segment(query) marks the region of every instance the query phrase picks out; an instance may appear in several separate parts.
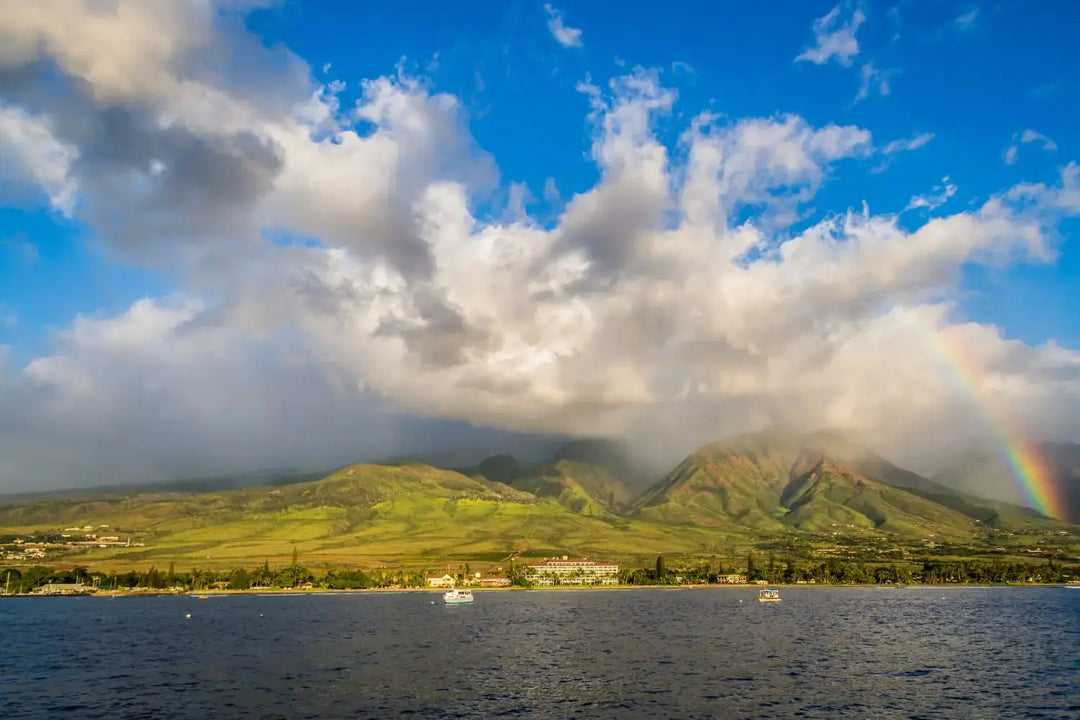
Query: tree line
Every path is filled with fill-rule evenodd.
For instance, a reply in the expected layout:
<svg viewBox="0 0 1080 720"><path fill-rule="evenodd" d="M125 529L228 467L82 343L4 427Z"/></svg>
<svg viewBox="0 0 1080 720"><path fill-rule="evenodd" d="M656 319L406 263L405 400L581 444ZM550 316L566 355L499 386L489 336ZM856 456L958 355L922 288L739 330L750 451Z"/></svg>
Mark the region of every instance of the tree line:
<svg viewBox="0 0 1080 720"><path fill-rule="evenodd" d="M619 584L634 586L719 583L734 574L750 582L762 581L773 584L818 583L826 584L1059 583L1080 580L1080 566L1055 563L1052 559L1045 563L1004 562L979 560L927 560L911 563L866 563L852 560L832 559L817 562L779 561L772 554L763 562L751 554L742 567L696 562L670 568L661 554L653 567L620 567ZM220 587L236 590L266 588L285 589L309 586L332 589L424 588L429 569L390 569L368 570L332 568L319 574L294 559L289 565L273 568L266 560L261 566L226 570L198 569L177 572L172 564L163 570L154 566L145 571L104 572L83 567L63 569L42 565L0 568L0 593L28 593L50 583L82 584L100 590L128 590L136 588L155 590L197 591ZM513 586L530 587L526 565L513 564L507 572ZM455 574L460 581L468 574L468 565Z"/></svg>
<svg viewBox="0 0 1080 720"><path fill-rule="evenodd" d="M415 570L374 570L332 569L320 574L296 563L274 569L266 562L261 566L250 568L239 567L227 570L198 569L177 572L172 564L165 571L154 566L145 571L103 572L80 567L63 569L42 565L23 567L0 568L0 593L29 593L48 584L81 584L100 590L130 590L136 588L154 590L194 591L221 588L244 590L263 588L274 589L291 589L310 585L328 589L367 589L401 587L423 587L426 582L424 572Z"/></svg>
<svg viewBox="0 0 1080 720"><path fill-rule="evenodd" d="M1080 566L1057 564L1051 559L1045 563L1032 563L977 560L927 560L911 563L871 563L833 558L822 561L800 562L790 559L781 562L771 553L764 562L750 554L743 567L706 563L690 564L674 568L667 567L663 556L658 556L654 567L620 567L619 578L621 585L703 584L723 582L728 576L739 575L748 582L763 581L770 584L821 583L826 584L926 584L959 583L988 584L1023 583L1063 583L1080 579Z"/></svg>

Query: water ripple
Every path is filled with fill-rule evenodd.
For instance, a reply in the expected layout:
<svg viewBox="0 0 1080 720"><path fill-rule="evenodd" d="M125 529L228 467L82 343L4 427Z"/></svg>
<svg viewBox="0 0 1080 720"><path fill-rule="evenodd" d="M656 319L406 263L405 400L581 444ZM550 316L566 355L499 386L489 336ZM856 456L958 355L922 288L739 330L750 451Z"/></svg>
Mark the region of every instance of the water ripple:
<svg viewBox="0 0 1080 720"><path fill-rule="evenodd" d="M212 604L176 597L107 603L95 598L3 601L5 625L0 649L0 718L210 718L591 718L595 717L766 718L1056 718L1080 716L1080 656L1068 638L1080 632L1080 595L1052 588L913 590L791 588L780 606L759 607L751 589L680 591L479 593L473 606L446 609L423 594L215 598Z"/></svg>

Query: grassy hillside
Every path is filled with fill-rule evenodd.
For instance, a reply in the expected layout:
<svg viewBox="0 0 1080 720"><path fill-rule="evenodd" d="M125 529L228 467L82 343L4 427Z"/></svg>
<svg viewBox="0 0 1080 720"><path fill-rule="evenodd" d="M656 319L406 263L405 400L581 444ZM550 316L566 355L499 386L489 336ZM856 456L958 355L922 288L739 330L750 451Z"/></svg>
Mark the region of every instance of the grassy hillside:
<svg viewBox="0 0 1080 720"><path fill-rule="evenodd" d="M829 457L863 475L906 490L920 497L945 506L983 524L1003 530L1052 530L1060 525L1056 520L1045 517L1029 508L989 499L961 491L956 484L947 484L926 478L908 470L899 467L838 434L821 432L804 435L804 442L818 449Z"/></svg>
<svg viewBox="0 0 1080 720"><path fill-rule="evenodd" d="M647 468L634 460L629 449L621 442L603 439L582 439L568 442L561 446L555 454L552 463L565 467L572 475L575 471L580 475L593 475L577 478L593 492L611 496L612 504L627 505L639 494L657 480L659 473L652 475Z"/></svg>
<svg viewBox="0 0 1080 720"><path fill-rule="evenodd" d="M713 526L742 526L759 530L778 531L784 529L781 520L784 512L780 505L780 492L783 486L778 477L787 472L767 457L754 457L725 453L708 447L686 459L667 477L640 497L634 504L634 516L656 522Z"/></svg>
<svg viewBox="0 0 1080 720"><path fill-rule="evenodd" d="M940 535L959 538L969 538L979 524L1009 531L1060 531L1064 524L1025 508L963 494L898 467L835 433L796 434L777 431L752 433L702 447L634 503L635 517L661 522L720 526L737 525L770 532L783 527L810 532L831 532L834 528L870 529L910 536Z"/></svg>
<svg viewBox="0 0 1080 720"><path fill-rule="evenodd" d="M511 455L498 455L487 458L477 465L458 470L463 474L506 484L540 496L557 498L566 507L572 511L587 515L618 514L630 504L637 493L625 478L641 479L628 469L629 461L618 444L608 441L583 440L564 444L547 463L523 464Z"/></svg>
<svg viewBox="0 0 1080 720"><path fill-rule="evenodd" d="M599 556L628 555L645 552L694 552L708 539L698 532L681 532L620 519L599 508L573 507L576 501L594 502L587 494L570 492L552 496L524 492L504 484L417 464L358 465L345 468L322 480L277 487L268 486L216 493L159 493L109 497L89 502L55 500L22 502L0 507L0 528L11 533L58 530L68 526L109 525L109 532L146 541L146 547L95 549L84 560L120 564L176 561L183 564L226 566L289 557L294 547L310 563L345 563L365 565L435 562L449 558L485 558L493 561L517 553L588 552Z"/></svg>
<svg viewBox="0 0 1080 720"><path fill-rule="evenodd" d="M804 460L807 464L803 470L797 462L793 469L791 478L781 497L781 503L790 511L783 518L784 525L805 531L830 532L839 526L847 525L911 536L945 536L970 537L974 529L971 519L955 511L901 489L868 478L829 460L817 459L816 462Z"/></svg>
<svg viewBox="0 0 1080 720"><path fill-rule="evenodd" d="M1036 542L1066 544L1080 538L1080 530L1023 509L960 495L832 436L757 433L702 447L636 499L628 499L627 486L611 468L561 456L547 464L525 465L509 456L495 456L462 473L415 463L350 465L320 480L210 492L172 490L26 499L0 506L0 534L57 533L68 527L109 526L100 533L128 537L146 546L95 548L77 555L80 563L118 567L167 564L226 567L289 559L294 549L310 564L345 564L371 567L386 564L422 565L468 559L500 562L515 556L572 553L615 559L651 560L659 553L737 556L751 548L834 546L923 550L930 541L996 553L1034 550Z"/></svg>

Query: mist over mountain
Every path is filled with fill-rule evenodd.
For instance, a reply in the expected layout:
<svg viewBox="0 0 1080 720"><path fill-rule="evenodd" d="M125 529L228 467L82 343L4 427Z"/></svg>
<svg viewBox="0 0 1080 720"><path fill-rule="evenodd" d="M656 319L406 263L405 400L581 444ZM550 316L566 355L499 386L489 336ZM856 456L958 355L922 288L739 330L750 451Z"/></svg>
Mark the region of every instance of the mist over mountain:
<svg viewBox="0 0 1080 720"><path fill-rule="evenodd" d="M1019 487L1014 469L1000 451L983 448L968 453L934 475L932 480L955 489L1012 503L1025 504L1030 500ZM1055 495L1059 497L1064 511L1063 518L1073 522L1080 522L1080 444L1068 442L1045 442L1037 445L1035 451L1050 480Z"/></svg>

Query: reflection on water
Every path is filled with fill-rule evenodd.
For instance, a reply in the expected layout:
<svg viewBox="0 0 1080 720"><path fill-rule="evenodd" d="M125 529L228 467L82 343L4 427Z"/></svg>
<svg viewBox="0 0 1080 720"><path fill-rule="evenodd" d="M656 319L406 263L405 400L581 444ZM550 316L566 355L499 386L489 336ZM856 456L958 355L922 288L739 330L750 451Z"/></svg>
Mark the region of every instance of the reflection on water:
<svg viewBox="0 0 1080 720"><path fill-rule="evenodd" d="M479 592L472 606L443 606L438 595L420 593L277 597L216 597L204 602L189 597L12 599L0 602L0 718L233 718L538 717L823 718L1080 717L1080 593L1057 588L786 588L780 604L758 604L753 589L681 590L537 592Z"/></svg>

